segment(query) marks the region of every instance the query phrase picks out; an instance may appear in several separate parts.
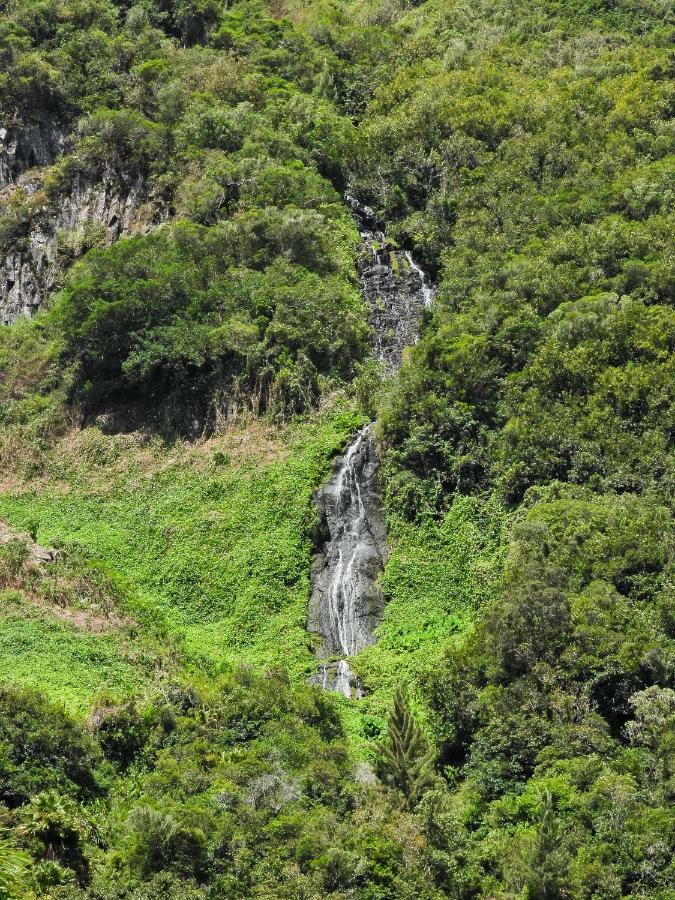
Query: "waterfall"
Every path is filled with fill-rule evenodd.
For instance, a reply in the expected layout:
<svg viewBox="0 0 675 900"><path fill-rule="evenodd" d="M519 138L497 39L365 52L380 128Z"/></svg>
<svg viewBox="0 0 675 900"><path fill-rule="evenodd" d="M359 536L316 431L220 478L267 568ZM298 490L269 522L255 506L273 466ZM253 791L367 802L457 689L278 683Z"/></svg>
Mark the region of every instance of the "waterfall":
<svg viewBox="0 0 675 900"><path fill-rule="evenodd" d="M384 599L377 583L387 557L386 531L378 483L378 460L374 438L374 422L360 430L343 456L336 460L331 478L317 492L317 504L324 540L312 566L312 587L308 615L308 631L318 636L320 642L315 653L322 661L311 679L313 683L351 698L362 697L362 688L347 660L375 641L374 633L383 613ZM433 302L434 290L428 278L409 253L391 245L378 225L373 211L347 194L360 233L364 249L358 267L362 292L369 305L374 353L389 374L395 373L401 365L403 349L417 340L421 310Z"/></svg>
<svg viewBox="0 0 675 900"><path fill-rule="evenodd" d="M337 665L323 664L313 681L351 696L354 685L350 684L350 670L344 659L353 656L374 640L373 632L380 619L383 607L383 597L377 585L377 578L386 561L386 529L378 490L377 475L378 463L371 424L362 429L342 457L337 460L333 476L318 492L317 505L326 539L314 562L312 573L312 593L309 606L308 630L320 636L321 642L317 652L320 658L341 657Z"/></svg>
<svg viewBox="0 0 675 900"><path fill-rule="evenodd" d="M370 529L361 483L363 476L363 466L358 465L364 443L369 441L372 426L368 426L359 433L355 442L350 446L339 471L334 485L330 485L328 490L334 492L335 532L332 543L337 552L332 578L329 583L326 598L329 619L337 650L347 656L354 655L369 642L370 635L358 608L360 602L364 565L373 552L379 557Z"/></svg>
<svg viewBox="0 0 675 900"><path fill-rule="evenodd" d="M373 210L348 195L346 199L351 208L358 227L364 250L359 261L358 268L362 292L370 308L369 322L373 337L373 349L376 357L383 365L388 374L393 374L401 367L403 350L416 342L419 332L419 322L422 310L433 303L434 289L427 275L414 260L410 252L398 248L389 242L378 224Z"/></svg>
<svg viewBox="0 0 675 900"><path fill-rule="evenodd" d="M435 294L435 290L428 276L414 261L411 252L405 251L405 257L411 269L415 274L419 280L420 284L420 291L422 300L422 304L426 309L432 306Z"/></svg>

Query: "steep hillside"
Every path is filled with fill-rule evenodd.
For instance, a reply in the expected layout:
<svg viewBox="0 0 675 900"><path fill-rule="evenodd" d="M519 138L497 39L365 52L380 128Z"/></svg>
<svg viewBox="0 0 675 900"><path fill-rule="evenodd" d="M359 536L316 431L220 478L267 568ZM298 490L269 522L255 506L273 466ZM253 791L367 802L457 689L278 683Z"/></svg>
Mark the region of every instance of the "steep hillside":
<svg viewBox="0 0 675 900"><path fill-rule="evenodd" d="M541 898L670 900L675 894L675 599L673 593L674 244L673 17L669 1L371 0L0 0L0 464L0 897L111 900L251 898Z"/></svg>

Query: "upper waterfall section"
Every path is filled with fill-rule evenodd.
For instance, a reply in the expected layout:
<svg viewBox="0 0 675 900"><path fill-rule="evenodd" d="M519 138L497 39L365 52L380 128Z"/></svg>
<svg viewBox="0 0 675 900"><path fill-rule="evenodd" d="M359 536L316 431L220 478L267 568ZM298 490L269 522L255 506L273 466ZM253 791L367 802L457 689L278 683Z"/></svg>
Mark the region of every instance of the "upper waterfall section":
<svg viewBox="0 0 675 900"><path fill-rule="evenodd" d="M348 194L346 199L351 208L359 229L363 245L363 251L359 260L358 269L362 292L370 308L370 324L373 336L373 350L378 360L382 363L389 374L395 373L401 366L403 350L416 342L419 334L419 325L422 309L433 302L434 290L427 276L413 260L411 254L394 246L378 226L374 212Z"/></svg>

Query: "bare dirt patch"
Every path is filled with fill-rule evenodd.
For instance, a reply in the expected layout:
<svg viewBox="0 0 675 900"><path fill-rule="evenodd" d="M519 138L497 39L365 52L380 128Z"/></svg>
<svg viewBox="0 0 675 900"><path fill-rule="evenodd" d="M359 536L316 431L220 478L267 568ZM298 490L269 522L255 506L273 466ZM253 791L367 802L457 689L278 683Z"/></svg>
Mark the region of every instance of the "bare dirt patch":
<svg viewBox="0 0 675 900"><path fill-rule="evenodd" d="M37 565L54 561L58 552L51 548L44 547L36 543L28 533L17 531L0 519L0 544L8 544L17 541L24 545L27 551L26 562Z"/></svg>
<svg viewBox="0 0 675 900"><path fill-rule="evenodd" d="M129 628L135 624L133 619L120 616L114 612L102 614L77 608L64 607L51 602L47 598L25 590L17 591L22 601L17 604L17 609L29 614L33 613L41 617L45 615L70 625L78 631L94 634L102 634Z"/></svg>

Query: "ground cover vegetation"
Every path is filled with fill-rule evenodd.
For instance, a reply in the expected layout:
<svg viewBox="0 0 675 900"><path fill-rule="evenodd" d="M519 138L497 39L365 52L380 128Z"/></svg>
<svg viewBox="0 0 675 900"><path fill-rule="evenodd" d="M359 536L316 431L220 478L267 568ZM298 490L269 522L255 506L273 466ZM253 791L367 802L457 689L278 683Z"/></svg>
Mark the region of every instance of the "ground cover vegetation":
<svg viewBox="0 0 675 900"><path fill-rule="evenodd" d="M667 0L312 2L244 0L0 0L0 111L11 126L59 129L66 151L40 173L40 188L11 187L0 202L0 249L16 247L69 196L74 184L138 185L158 213L153 229L111 243L92 225L60 238L61 281L38 318L0 331L0 681L0 897L111 898L547 898L671 900L675 890L675 611L673 591L673 102L672 9ZM353 661L369 695L353 705L305 685L314 665L305 619L315 518L311 496L351 433L377 416L391 554L381 582L388 601L377 642ZM374 208L391 240L411 250L437 280L436 301L397 378L384 383L368 355L367 313L356 284L358 234L341 196L347 188ZM54 548L53 559L35 557L35 546Z"/></svg>

